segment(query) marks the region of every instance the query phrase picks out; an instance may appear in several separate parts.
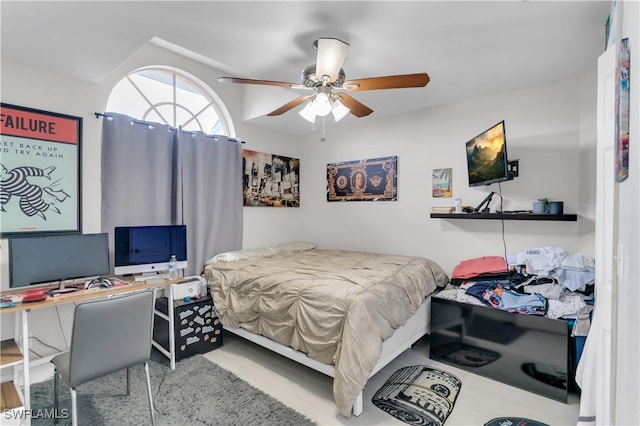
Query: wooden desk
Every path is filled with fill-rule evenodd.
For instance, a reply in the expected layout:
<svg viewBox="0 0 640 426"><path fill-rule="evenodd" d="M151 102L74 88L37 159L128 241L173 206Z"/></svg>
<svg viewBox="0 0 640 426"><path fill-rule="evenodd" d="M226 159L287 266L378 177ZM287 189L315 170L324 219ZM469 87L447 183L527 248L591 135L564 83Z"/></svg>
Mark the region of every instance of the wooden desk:
<svg viewBox="0 0 640 426"><path fill-rule="evenodd" d="M0 411L7 409L19 410L23 408L27 414L30 409L30 378L29 367L30 363L28 314L31 310L54 307L60 305L102 299L124 294L152 289L155 294L158 289L169 287L171 297L173 293L173 284L179 284L186 279L182 278L155 283L136 282L120 278L128 284L106 288L96 288L49 296L45 300L37 302L19 303L15 306L0 309L0 314L15 314L16 318L14 339L10 339L2 341L0 356L0 368L14 366L14 381L2 383L2 397ZM15 297L22 293L34 290L27 287L0 293L1 297ZM175 347L172 346L169 351L163 350L164 354L169 357L172 369L175 369ZM173 309L170 309L169 324L171 332L173 331ZM18 373L20 364L22 364L22 378ZM38 290L48 290L45 288L38 288ZM29 419L28 414L23 417Z"/></svg>
<svg viewBox="0 0 640 426"><path fill-rule="evenodd" d="M171 281L167 280L161 283L147 284L143 282L137 282L122 280L129 284L107 288L95 288L84 290L78 290L73 292L52 296L47 296L46 300L37 302L19 303L15 306L0 309L1 314L13 313L35 309L46 308L69 303L75 303L104 298L126 293L150 289L163 288L171 284L178 283L178 281ZM9 297L35 290L28 287L24 287L18 290L4 292L0 292L0 296L5 297ZM44 287L37 290L46 290Z"/></svg>

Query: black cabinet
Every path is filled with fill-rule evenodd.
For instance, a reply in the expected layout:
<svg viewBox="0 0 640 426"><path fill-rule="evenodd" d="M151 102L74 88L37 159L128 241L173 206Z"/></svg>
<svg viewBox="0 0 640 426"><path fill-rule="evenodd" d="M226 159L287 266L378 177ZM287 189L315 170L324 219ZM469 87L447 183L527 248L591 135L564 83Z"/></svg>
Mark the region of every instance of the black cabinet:
<svg viewBox="0 0 640 426"><path fill-rule="evenodd" d="M572 360L574 354L572 350L570 331L567 321L552 319L540 316L512 313L488 307L462 303L432 296L431 309L430 358L481 375L566 403L569 391L574 389L574 372Z"/></svg>
<svg viewBox="0 0 640 426"><path fill-rule="evenodd" d="M173 301L174 317L175 355L176 361L194 355L208 352L222 345L222 325L217 317L210 295L202 298L187 302L180 300ZM154 340L169 352L169 321L156 314L154 322ZM156 310L168 316L168 301L166 297L156 299Z"/></svg>

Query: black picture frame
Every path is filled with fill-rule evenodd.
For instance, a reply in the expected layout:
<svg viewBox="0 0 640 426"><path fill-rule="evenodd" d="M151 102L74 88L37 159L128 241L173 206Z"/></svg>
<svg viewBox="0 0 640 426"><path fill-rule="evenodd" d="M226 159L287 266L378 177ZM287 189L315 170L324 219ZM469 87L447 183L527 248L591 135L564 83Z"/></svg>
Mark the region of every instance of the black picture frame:
<svg viewBox="0 0 640 426"><path fill-rule="evenodd" d="M6 238L35 235L81 233L81 218L82 194L81 190L82 118L64 114L4 103L0 103L0 238Z"/></svg>

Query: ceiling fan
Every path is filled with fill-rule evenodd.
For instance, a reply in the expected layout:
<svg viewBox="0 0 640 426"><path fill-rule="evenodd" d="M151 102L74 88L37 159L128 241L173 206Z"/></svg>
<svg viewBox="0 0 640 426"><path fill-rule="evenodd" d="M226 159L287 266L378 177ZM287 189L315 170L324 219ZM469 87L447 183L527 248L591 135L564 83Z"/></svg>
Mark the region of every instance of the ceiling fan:
<svg viewBox="0 0 640 426"><path fill-rule="evenodd" d="M299 113L302 117L311 122L315 122L316 116L325 116L332 113L337 122L349 113L359 118L370 114L374 111L345 92L401 88L424 87L430 80L428 74L422 73L386 76L351 80L347 80L342 66L345 59L349 44L335 38L319 38L312 44L317 52L316 64L306 67L301 73L301 83L294 83L265 80L230 77L221 77L217 79L221 82L265 85L306 90L311 90L313 93L298 97L267 114L267 116L278 116L306 102L308 103Z"/></svg>

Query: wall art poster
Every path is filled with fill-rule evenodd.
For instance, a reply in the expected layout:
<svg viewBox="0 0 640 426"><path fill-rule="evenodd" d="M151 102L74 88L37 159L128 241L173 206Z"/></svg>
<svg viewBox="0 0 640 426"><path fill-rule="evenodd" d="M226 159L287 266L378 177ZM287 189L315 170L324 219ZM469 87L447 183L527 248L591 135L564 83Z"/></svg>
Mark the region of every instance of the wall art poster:
<svg viewBox="0 0 640 426"><path fill-rule="evenodd" d="M244 149L242 153L243 157L243 192L244 206L300 207L299 183L299 159L248 150Z"/></svg>
<svg viewBox="0 0 640 426"><path fill-rule="evenodd" d="M0 109L0 161L1 165L0 196L0 230L3 237L9 236L51 233L81 232L81 196L80 183L82 118L2 103Z"/></svg>
<svg viewBox="0 0 640 426"><path fill-rule="evenodd" d="M615 125L616 145L616 162L615 166L616 172L616 181L620 182L626 179L629 173L629 125L630 103L630 59L629 38L621 39L620 49L618 53L618 59L616 102L616 121Z"/></svg>
<svg viewBox="0 0 640 426"><path fill-rule="evenodd" d="M397 201L397 156L387 157L327 164L327 201Z"/></svg>
<svg viewBox="0 0 640 426"><path fill-rule="evenodd" d="M443 168L441 169L433 169L432 174L432 197L437 198L452 198L452 168Z"/></svg>

